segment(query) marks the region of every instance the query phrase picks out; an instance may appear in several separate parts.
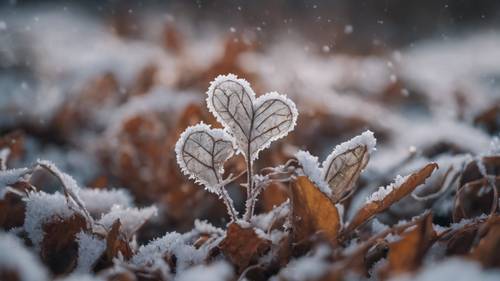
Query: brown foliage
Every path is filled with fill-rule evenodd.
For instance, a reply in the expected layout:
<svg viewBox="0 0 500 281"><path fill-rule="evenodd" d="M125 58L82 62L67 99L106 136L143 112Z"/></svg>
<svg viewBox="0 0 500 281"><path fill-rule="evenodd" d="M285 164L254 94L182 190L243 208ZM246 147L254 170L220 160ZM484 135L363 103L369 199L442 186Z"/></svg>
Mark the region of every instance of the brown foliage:
<svg viewBox="0 0 500 281"><path fill-rule="evenodd" d="M223 254L235 265L236 265L239 271L243 270L253 263L255 263L257 258L259 257L269 250L270 245L270 241L263 239L257 234L253 228L245 228L236 223L231 223L228 228L225 239L219 244L219 246Z"/></svg>
<svg viewBox="0 0 500 281"><path fill-rule="evenodd" d="M438 168L437 164L432 163L427 165L418 171L409 176L404 183L387 195L383 200L379 201L370 202L366 204L356 213L354 217L349 224L347 228L347 232L354 230L359 226L377 214L389 208L391 205L412 192L416 187L425 182L426 179L431 175L434 170Z"/></svg>
<svg viewBox="0 0 500 281"><path fill-rule="evenodd" d="M293 243L300 244L306 242L314 236L319 235L328 241L333 244L337 244L337 236L341 227L341 219L338 211L333 202L312 183L307 177L301 176L296 179L291 186L292 194L292 210L291 214L292 220L292 239Z"/></svg>

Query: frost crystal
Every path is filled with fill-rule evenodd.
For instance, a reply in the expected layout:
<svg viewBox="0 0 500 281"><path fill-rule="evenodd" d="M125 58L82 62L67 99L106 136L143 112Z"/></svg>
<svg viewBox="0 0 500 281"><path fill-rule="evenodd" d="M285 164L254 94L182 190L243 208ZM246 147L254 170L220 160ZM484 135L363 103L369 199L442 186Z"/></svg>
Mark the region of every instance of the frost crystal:
<svg viewBox="0 0 500 281"><path fill-rule="evenodd" d="M366 203L376 202L381 201L389 194L394 190L398 188L407 180L409 176L401 177L403 176L398 175L393 183L390 184L384 187L385 186L380 186L377 191L376 191L372 194L366 199Z"/></svg>
<svg viewBox="0 0 500 281"><path fill-rule="evenodd" d="M274 92L268 93L258 98L257 97L247 81L243 79L239 79L232 74L218 76L211 84L207 92L207 104L209 109L217 119L235 138L240 152L252 161L258 158L258 153L269 146L273 141L284 137L295 127L298 114L295 104L285 96Z"/></svg>
<svg viewBox="0 0 500 281"><path fill-rule="evenodd" d="M106 247L106 241L94 235L85 233L86 232L81 232L76 235L76 237L78 244L78 255L77 266L73 272L86 273L90 272L93 266L100 257L104 251Z"/></svg>
<svg viewBox="0 0 500 281"><path fill-rule="evenodd" d="M177 162L183 173L193 179L198 183L204 185L212 193L220 194L220 187L223 181L222 176L224 170L223 163L233 155L234 151L232 138L227 133L220 129L212 129L206 124L201 123L194 126L188 127L181 135L175 147Z"/></svg>

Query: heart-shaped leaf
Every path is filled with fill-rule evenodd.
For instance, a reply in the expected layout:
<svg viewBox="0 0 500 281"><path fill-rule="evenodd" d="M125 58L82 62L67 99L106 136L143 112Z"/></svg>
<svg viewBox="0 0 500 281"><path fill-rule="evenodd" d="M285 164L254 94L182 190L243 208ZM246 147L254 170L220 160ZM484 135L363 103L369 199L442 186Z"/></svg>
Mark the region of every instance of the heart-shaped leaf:
<svg viewBox="0 0 500 281"><path fill-rule="evenodd" d="M271 142L287 135L295 126L298 114L295 104L288 98L275 92L268 93L256 99L255 94L246 80L242 79L238 79L235 75L230 74L225 76L218 76L211 84L207 93L208 94L207 101L208 107L220 123L235 137L238 148L248 159L253 160L257 159L260 151L270 145Z"/></svg>
<svg viewBox="0 0 500 281"><path fill-rule="evenodd" d="M349 195L353 190L355 184L360 175L361 171L365 168L368 162L370 153L374 150L376 140L371 131L365 131L364 133L336 146L334 150L326 159L319 168L318 158L305 151L300 151L295 155L302 166L304 173L315 183L317 187L332 199L332 201L337 202Z"/></svg>
<svg viewBox="0 0 500 281"><path fill-rule="evenodd" d="M212 193L220 194L220 187L223 181L222 176L224 170L223 163L227 160L234 154L233 140L228 134L221 129L212 129L206 124L201 123L194 126L189 127L184 131L176 144L175 149L178 163L183 173L206 187Z"/></svg>

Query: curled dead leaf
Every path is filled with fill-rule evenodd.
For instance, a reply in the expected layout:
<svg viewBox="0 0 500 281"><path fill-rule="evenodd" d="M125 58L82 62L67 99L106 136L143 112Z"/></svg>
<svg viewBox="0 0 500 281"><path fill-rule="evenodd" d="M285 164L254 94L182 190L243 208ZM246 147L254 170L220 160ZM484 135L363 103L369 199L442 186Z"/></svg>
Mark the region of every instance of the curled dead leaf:
<svg viewBox="0 0 500 281"><path fill-rule="evenodd" d="M476 260L480 262L483 266L487 268L496 267L496 268L500 267L500 259L498 258L498 254L500 251L500 221L497 216L497 220L490 225L488 231L484 237L480 240L478 245L472 250L471 257Z"/></svg>
<svg viewBox="0 0 500 281"><path fill-rule="evenodd" d="M429 212L420 219L414 228L404 233L402 239L389 244L388 262L387 267L384 268L383 275L392 275L415 271L421 264L425 254L436 238L436 234L433 229L432 220L432 215Z"/></svg>
<svg viewBox="0 0 500 281"><path fill-rule="evenodd" d="M341 228L341 221L338 210L331 200L322 192L305 176L300 176L291 184L292 198L292 239L293 243L302 243L310 239L312 235L318 234L333 244L337 244L337 236Z"/></svg>
<svg viewBox="0 0 500 281"><path fill-rule="evenodd" d="M412 192L416 187L425 182L426 180L438 166L436 163L430 163L418 171L410 175L405 181L395 188L383 198L380 200L371 201L365 204L355 215L346 229L346 233L351 232L377 214L389 208L393 204Z"/></svg>

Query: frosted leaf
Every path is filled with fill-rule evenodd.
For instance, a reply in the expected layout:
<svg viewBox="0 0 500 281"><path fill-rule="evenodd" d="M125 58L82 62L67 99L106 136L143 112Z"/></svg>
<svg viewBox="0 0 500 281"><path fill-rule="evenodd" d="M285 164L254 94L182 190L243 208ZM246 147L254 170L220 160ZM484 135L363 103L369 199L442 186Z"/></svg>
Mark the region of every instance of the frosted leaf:
<svg viewBox="0 0 500 281"><path fill-rule="evenodd" d="M88 188L84 188L80 190L79 195L88 211L93 215L100 217L101 214L106 213L111 209L113 205L119 205L124 207L128 207L132 206L133 199L128 191L124 189L102 189Z"/></svg>
<svg viewBox="0 0 500 281"><path fill-rule="evenodd" d="M26 207L25 218L23 228L28 233L28 237L32 242L36 249L40 251L41 244L45 235L43 229L43 225L54 220L59 219L63 220L72 216L76 212L69 208L65 197L58 192L52 194L48 194L42 191L34 192L29 193L26 202Z"/></svg>
<svg viewBox="0 0 500 281"><path fill-rule="evenodd" d="M269 146L271 142L287 135L295 126L298 114L295 104L285 96L274 92L268 93L258 98L257 97L247 81L243 79L239 79L233 74L219 76L212 82L208 90L207 104L209 109L217 119L235 138L240 152L244 154L248 159L254 160L258 158L258 153L262 150Z"/></svg>
<svg viewBox="0 0 500 281"><path fill-rule="evenodd" d="M106 241L94 235L86 233L82 231L76 235L76 239L78 243L78 256L77 265L74 272L83 273L87 273L91 271L94 265L100 257L106 248Z"/></svg>
<svg viewBox="0 0 500 281"><path fill-rule="evenodd" d="M333 151L319 167L318 158L304 151L300 151L295 155L302 167L304 173L314 182L317 187L335 202L339 201L351 192L361 172L366 166L368 162L370 153L375 150L376 140L372 132L368 130L350 140L337 145Z"/></svg>
<svg viewBox="0 0 500 281"><path fill-rule="evenodd" d="M6 187L17 182L18 181L24 176L32 172L30 171L32 170L25 168L18 168L20 169L1 170L0 173L0 200L3 199L8 189Z"/></svg>
<svg viewBox="0 0 500 281"><path fill-rule="evenodd" d="M61 182L64 193L68 202L74 203L78 207L80 212L87 218L87 223L93 222L92 218L88 212L83 201L80 198L78 194L80 188L74 178L68 174L63 172L53 163L47 160L41 160L37 160L37 165L45 169L52 174Z"/></svg>
<svg viewBox="0 0 500 281"><path fill-rule="evenodd" d="M119 219L121 223L121 231L125 234L127 238L131 238L138 229L148 220L152 217L157 215L157 208L153 206L139 209L140 208L125 208L119 205L115 205L111 208L110 212L102 216L98 223L103 226L107 229L111 229L114 222Z"/></svg>
<svg viewBox="0 0 500 281"><path fill-rule="evenodd" d="M16 273L19 281L48 280L47 272L36 256L25 247L22 241L13 235L2 232L0 232L0 272L14 272Z"/></svg>
<svg viewBox="0 0 500 281"><path fill-rule="evenodd" d="M183 173L193 179L198 183L204 185L212 193L220 194L220 187L223 181L222 176L224 170L223 163L227 160L234 154L233 141L229 135L220 129L212 129L206 124L201 123L194 126L189 127L183 132L175 146L177 161Z"/></svg>
<svg viewBox="0 0 500 281"><path fill-rule="evenodd" d="M135 255L131 259L131 264L143 268L160 269L164 272L169 273L169 266L165 262L165 257L171 255L176 257L176 269L178 274L193 264L199 264L206 260L209 249L204 247L196 248L186 241L186 236L175 232L171 232L160 238L154 239L147 244L140 247Z"/></svg>

